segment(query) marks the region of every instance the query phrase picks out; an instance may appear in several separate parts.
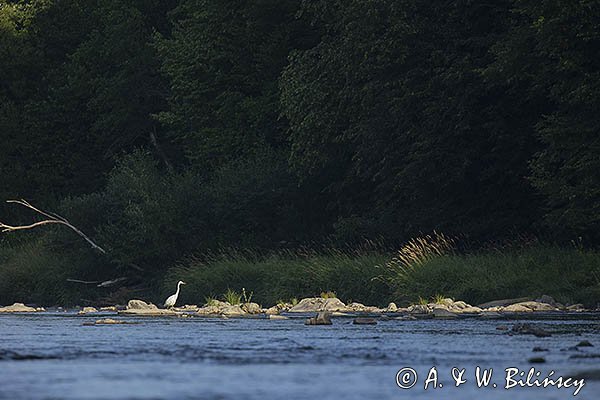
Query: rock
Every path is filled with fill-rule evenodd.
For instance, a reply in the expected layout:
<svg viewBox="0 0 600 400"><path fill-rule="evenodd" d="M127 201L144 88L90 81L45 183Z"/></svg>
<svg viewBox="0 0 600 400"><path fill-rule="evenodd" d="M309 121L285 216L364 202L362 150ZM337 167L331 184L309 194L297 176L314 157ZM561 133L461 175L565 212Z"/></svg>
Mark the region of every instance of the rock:
<svg viewBox="0 0 600 400"><path fill-rule="evenodd" d="M219 307L210 305L212 306L206 306L198 309L197 312L198 314L205 315L209 315L220 314L220 310Z"/></svg>
<svg viewBox="0 0 600 400"><path fill-rule="evenodd" d="M106 307L102 307L101 306L100 311L117 311L117 307L115 306L107 306Z"/></svg>
<svg viewBox="0 0 600 400"><path fill-rule="evenodd" d="M453 299L449 298L443 298L439 303L439 304L444 305L449 307L453 305L455 303Z"/></svg>
<svg viewBox="0 0 600 400"><path fill-rule="evenodd" d="M276 315L270 314L272 315L268 315L268 319L275 320L285 320L289 319L288 317L280 315Z"/></svg>
<svg viewBox="0 0 600 400"><path fill-rule="evenodd" d="M119 314L134 315L152 316L171 315L177 315L176 311L165 309L160 309L155 305L151 303L146 303L141 300L129 300L126 310L119 311Z"/></svg>
<svg viewBox="0 0 600 400"><path fill-rule="evenodd" d="M515 324L512 328L512 332L520 334L531 334L537 337L548 337L552 335L543 329L527 323L521 323Z"/></svg>
<svg viewBox="0 0 600 400"><path fill-rule="evenodd" d="M520 304L515 304L507 306L503 310L503 312L515 312L519 313L526 312L533 312L533 310L532 309Z"/></svg>
<svg viewBox="0 0 600 400"><path fill-rule="evenodd" d="M141 300L133 299L135 300L130 300L127 305L127 310L149 310L158 309L155 305L151 303L147 303Z"/></svg>
<svg viewBox="0 0 600 400"><path fill-rule="evenodd" d="M398 307L397 306L394 302L390 302L387 307L386 310L388 312L396 312L398 311Z"/></svg>
<svg viewBox="0 0 600 400"><path fill-rule="evenodd" d="M314 297L312 298L307 298L303 299L296 305L290 308L287 312L308 312L331 311L339 311L343 312L348 310L345 304L336 298L326 298L328 299Z"/></svg>
<svg viewBox="0 0 600 400"><path fill-rule="evenodd" d="M550 305L551 304L537 302L533 301L524 302L518 303L508 306L503 309L504 312L523 312L544 311L557 311L557 308Z"/></svg>
<svg viewBox="0 0 600 400"><path fill-rule="evenodd" d="M401 316L393 318L393 319L397 320L408 321L410 320L411 321L417 320L417 318L411 315L403 315L405 316Z"/></svg>
<svg viewBox="0 0 600 400"><path fill-rule="evenodd" d="M265 314L270 315L278 315L280 312L280 308L276 306L274 306L265 310Z"/></svg>
<svg viewBox="0 0 600 400"><path fill-rule="evenodd" d="M592 345L589 341L586 340L582 340L584 341L580 341L579 344L576 345L576 347L593 347L593 343Z"/></svg>
<svg viewBox="0 0 600 400"><path fill-rule="evenodd" d="M310 318L305 321L305 325L332 325L332 322L330 317L330 313L326 312L319 312L316 317Z"/></svg>
<svg viewBox="0 0 600 400"><path fill-rule="evenodd" d="M430 313L430 310L428 306L426 305L420 304L416 304L418 305L413 305L408 308L408 312L411 314L426 314Z"/></svg>
<svg viewBox="0 0 600 400"><path fill-rule="evenodd" d="M558 303L550 296L546 295L542 295L540 298L535 300L535 301L539 303L543 303L548 304L555 308L557 308Z"/></svg>
<svg viewBox="0 0 600 400"><path fill-rule="evenodd" d="M528 360L529 363L535 364L544 363L546 362L545 358L541 357L533 357Z"/></svg>
<svg viewBox="0 0 600 400"><path fill-rule="evenodd" d="M548 350L549 349L539 347L535 347L531 350L534 352L547 352Z"/></svg>
<svg viewBox="0 0 600 400"><path fill-rule="evenodd" d="M487 319L498 319L502 318L502 316L499 312L493 311L489 311L489 309L487 310L483 310L482 314L482 318Z"/></svg>
<svg viewBox="0 0 600 400"><path fill-rule="evenodd" d="M508 331L509 329L509 327L505 325L501 325L496 327L496 330L504 331Z"/></svg>
<svg viewBox="0 0 600 400"><path fill-rule="evenodd" d="M84 307L83 309L78 312L78 314L82 315L84 314L93 313L97 313L98 311L96 308L92 307Z"/></svg>
<svg viewBox="0 0 600 400"><path fill-rule="evenodd" d="M497 300L488 302L478 305L479 308L486 309L498 307L503 307L531 300L531 298L523 297L524 298L505 299L501 300Z"/></svg>
<svg viewBox="0 0 600 400"><path fill-rule="evenodd" d="M435 318L442 319L454 319L459 318L457 314L446 309L442 307L435 307L432 312L432 313Z"/></svg>
<svg viewBox="0 0 600 400"><path fill-rule="evenodd" d="M121 320L117 320L109 318L105 318L107 319L102 319L95 321L95 323L96 325L101 324L110 324L108 325L117 324L131 324L131 322L129 322Z"/></svg>
<svg viewBox="0 0 600 400"><path fill-rule="evenodd" d="M231 305L227 304L227 306L224 306L219 308L220 312L220 314L228 316L237 315L242 315L246 314L242 308L238 305Z"/></svg>
<svg viewBox="0 0 600 400"><path fill-rule="evenodd" d="M568 311L574 311L576 312L585 311L585 307L581 304L577 303L579 304L575 304L567 306L566 309Z"/></svg>
<svg viewBox="0 0 600 400"><path fill-rule="evenodd" d="M259 304L251 302L249 303L244 303L241 307L243 311L249 314L258 314L262 312L262 309Z"/></svg>
<svg viewBox="0 0 600 400"><path fill-rule="evenodd" d="M187 304L185 305L180 307L176 307L175 310L185 312L197 312L199 308L197 305L187 305Z"/></svg>
<svg viewBox="0 0 600 400"><path fill-rule="evenodd" d="M353 324L362 325L375 325L377 324L377 320L374 318L356 318L353 320Z"/></svg>
<svg viewBox="0 0 600 400"><path fill-rule="evenodd" d="M46 311L42 308L37 308L29 307L25 305L22 303L14 303L13 305L4 307L0 307L0 313L4 313L25 312L33 312Z"/></svg>

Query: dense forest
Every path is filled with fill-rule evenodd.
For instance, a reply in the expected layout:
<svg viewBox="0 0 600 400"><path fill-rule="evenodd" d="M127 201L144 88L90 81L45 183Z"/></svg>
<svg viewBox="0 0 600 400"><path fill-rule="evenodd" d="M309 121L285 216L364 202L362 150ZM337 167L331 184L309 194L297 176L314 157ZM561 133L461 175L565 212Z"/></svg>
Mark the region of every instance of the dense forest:
<svg viewBox="0 0 600 400"><path fill-rule="evenodd" d="M172 267L228 249L251 249L255 253L321 246L363 246L367 239L392 247L422 233L435 231L480 244L520 237L536 237L549 243L566 245L572 241L594 248L600 241L600 2L593 0L428 1L424 0L0 0L0 200L22 198L65 217L108 250L108 256L99 256L74 234L57 226L0 236L0 269L5 273L0 292L25 291L24 264L42 280L52 278L107 279L122 275L160 278ZM1 204L0 222L30 223L36 216L11 204Z"/></svg>

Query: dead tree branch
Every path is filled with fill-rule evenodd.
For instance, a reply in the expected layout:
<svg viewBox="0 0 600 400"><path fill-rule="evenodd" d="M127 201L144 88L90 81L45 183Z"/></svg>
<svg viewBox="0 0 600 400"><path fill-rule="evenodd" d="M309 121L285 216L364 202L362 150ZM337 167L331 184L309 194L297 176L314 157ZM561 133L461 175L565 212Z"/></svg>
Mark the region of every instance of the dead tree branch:
<svg viewBox="0 0 600 400"><path fill-rule="evenodd" d="M12 203L21 205L34 211L48 218L48 219L36 222L29 225L24 225L12 226L0 222L0 226L1 232L10 232L20 230L29 229L44 225L53 224L58 224L66 226L76 233L89 243L91 247L99 251L104 254L106 254L105 250L94 242L86 235L67 220L59 215L54 213L46 212L35 207L22 198L21 200L8 200L7 203Z"/></svg>

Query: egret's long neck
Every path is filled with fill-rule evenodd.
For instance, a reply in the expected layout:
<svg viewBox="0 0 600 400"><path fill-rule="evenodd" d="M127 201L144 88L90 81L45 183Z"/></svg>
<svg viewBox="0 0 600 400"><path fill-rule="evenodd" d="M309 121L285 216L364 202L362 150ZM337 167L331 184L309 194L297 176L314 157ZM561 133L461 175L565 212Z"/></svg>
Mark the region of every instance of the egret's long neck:
<svg viewBox="0 0 600 400"><path fill-rule="evenodd" d="M175 295L177 298L180 291L180 288L181 282L178 282L177 286L177 290Z"/></svg>

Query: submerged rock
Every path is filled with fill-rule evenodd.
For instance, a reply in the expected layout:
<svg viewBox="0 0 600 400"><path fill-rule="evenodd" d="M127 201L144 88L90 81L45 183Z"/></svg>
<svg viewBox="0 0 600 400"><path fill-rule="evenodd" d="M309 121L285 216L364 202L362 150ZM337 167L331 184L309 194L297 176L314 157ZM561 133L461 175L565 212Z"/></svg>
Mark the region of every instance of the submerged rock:
<svg viewBox="0 0 600 400"><path fill-rule="evenodd" d="M314 317L310 318L305 321L305 325L332 325L331 317L329 312L319 312L316 317Z"/></svg>
<svg viewBox="0 0 600 400"><path fill-rule="evenodd" d="M285 320L289 319L288 317L280 315L275 315L271 314L273 315L268 315L268 318L266 319L275 320Z"/></svg>
<svg viewBox="0 0 600 400"><path fill-rule="evenodd" d="M377 324L377 320L374 318L356 318L353 320L353 324L360 325L375 325Z"/></svg>
<svg viewBox="0 0 600 400"><path fill-rule="evenodd" d="M27 306L22 303L14 303L13 305L2 307L0 307L0 313L26 312L35 312L46 311L42 308L35 308Z"/></svg>
<svg viewBox="0 0 600 400"><path fill-rule="evenodd" d="M528 360L529 363L535 364L544 363L546 362L545 358L541 357L533 357Z"/></svg>
<svg viewBox="0 0 600 400"><path fill-rule="evenodd" d="M134 322L130 322L121 320L117 320L109 318L105 318L107 319L101 319L94 322L86 322L82 325L88 326L99 325L111 325L130 324L134 324Z"/></svg>
<svg viewBox="0 0 600 400"><path fill-rule="evenodd" d="M537 326L526 323L515 324L512 328L512 333L523 334L529 334L533 335L537 337L548 337L552 335L549 332Z"/></svg>
<svg viewBox="0 0 600 400"><path fill-rule="evenodd" d="M331 311L340 311L342 312L349 311L345 304L337 298L321 298L314 297L312 298L308 298L302 299L299 303L288 310L288 312L308 312Z"/></svg>
<svg viewBox="0 0 600 400"><path fill-rule="evenodd" d="M576 346L577 347L593 347L593 343L592 345L588 340L582 340L584 341L580 341Z"/></svg>

